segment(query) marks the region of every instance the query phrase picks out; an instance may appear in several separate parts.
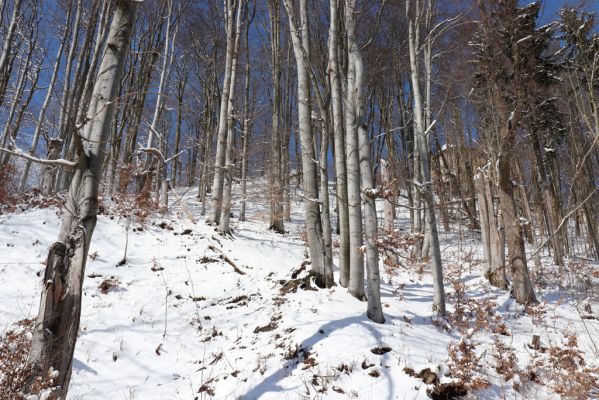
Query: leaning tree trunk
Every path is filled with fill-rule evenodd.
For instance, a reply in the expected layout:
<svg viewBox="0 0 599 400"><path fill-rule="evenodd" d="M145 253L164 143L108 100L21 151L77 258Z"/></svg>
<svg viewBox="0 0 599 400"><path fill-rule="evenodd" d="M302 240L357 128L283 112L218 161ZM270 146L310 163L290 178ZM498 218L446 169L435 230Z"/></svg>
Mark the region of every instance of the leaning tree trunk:
<svg viewBox="0 0 599 400"><path fill-rule="evenodd" d="M104 144L108 139L115 101L134 23L136 3L126 0L117 0L105 53L100 68L87 114L88 122L80 136L76 135L79 157L70 186L67 207L69 211L64 213L59 239L50 249L44 278L39 312L34 329L31 349L27 359L37 376L47 373L51 367L60 374L54 381L57 387L57 398L66 399L71 374L73 357L79 326L82 300L81 296L84 272L90 244L97 217L99 181L105 152Z"/></svg>

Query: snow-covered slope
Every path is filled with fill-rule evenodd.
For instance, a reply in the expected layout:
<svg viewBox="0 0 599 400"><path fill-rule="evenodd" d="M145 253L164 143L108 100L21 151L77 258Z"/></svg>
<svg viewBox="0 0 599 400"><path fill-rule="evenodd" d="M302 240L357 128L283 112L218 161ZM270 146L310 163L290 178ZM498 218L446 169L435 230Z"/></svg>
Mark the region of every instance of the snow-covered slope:
<svg viewBox="0 0 599 400"><path fill-rule="evenodd" d="M542 294L546 302L526 316L504 292L493 290L481 279L477 239L455 233L441 236L451 317L449 322L431 320L432 287L428 269L402 261L407 267L386 271L382 291L386 324L374 324L365 317L365 304L351 297L345 289L311 290L299 289L291 274L302 266L306 249L300 238L302 227L301 204L294 204L293 222L286 225L290 232L284 236L268 231L266 215L258 204L251 204L249 222L236 223L234 238L222 238L201 220L193 191L181 191L198 221L192 224L174 205L172 214L152 216L144 226L131 222L127 240L127 219L101 215L92 242L86 273L80 334L77 345L69 399L349 399L408 399L427 398L426 367L449 383L461 368L467 372L466 380L485 379L492 385L475 395L486 398L520 398L557 397L551 379L562 385L559 369L536 380L543 384L526 383L535 364L549 365L557 360L548 353L566 342L565 332L575 333L587 366L597 367L596 339L599 325L595 319L581 320L574 299L549 288ZM36 315L43 265L48 247L57 237L60 221L57 209L36 209L0 217L0 333L16 321ZM512 351L517 359L516 374L506 381L499 365ZM533 333L541 336L541 351L529 348ZM118 266L128 239L127 263ZM480 360L469 365L468 348ZM244 274L237 272L221 255L225 254ZM585 296L593 297L596 287Z"/></svg>

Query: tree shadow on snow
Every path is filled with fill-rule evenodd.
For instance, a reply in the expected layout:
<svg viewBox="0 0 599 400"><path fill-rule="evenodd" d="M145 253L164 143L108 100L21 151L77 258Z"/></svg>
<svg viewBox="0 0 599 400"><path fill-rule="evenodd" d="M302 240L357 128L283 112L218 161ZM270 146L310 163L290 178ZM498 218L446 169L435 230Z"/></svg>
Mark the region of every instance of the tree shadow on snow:
<svg viewBox="0 0 599 400"><path fill-rule="evenodd" d="M304 350L304 354L311 350L319 341L326 339L333 332L354 325L358 325L366 328L376 340L378 348L384 346L380 333L375 328L375 323L371 322L364 316L355 316L329 322L324 324L311 336L304 340L299 344L299 348ZM300 385L292 387L283 387L278 383L292 374L298 366L302 362L303 358L299 356L285 362L283 366L265 378L252 389L240 397L246 400L254 400L258 399L263 395L270 392L277 393L281 393L297 389ZM384 375L388 388L388 394L392 394L391 386L390 371L386 368L379 368L379 372ZM381 356L383 360L388 356L384 354Z"/></svg>

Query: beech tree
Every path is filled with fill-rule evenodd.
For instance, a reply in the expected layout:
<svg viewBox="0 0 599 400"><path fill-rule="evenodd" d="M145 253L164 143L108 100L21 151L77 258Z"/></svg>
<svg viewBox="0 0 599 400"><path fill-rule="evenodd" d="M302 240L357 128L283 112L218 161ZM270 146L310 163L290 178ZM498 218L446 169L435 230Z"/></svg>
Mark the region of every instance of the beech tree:
<svg viewBox="0 0 599 400"><path fill-rule="evenodd" d="M74 169L67 198L67 203L58 240L50 247L43 283L39 312L35 324L31 348L28 360L37 376L42 376L51 368L59 372L55 381L57 388L57 398L66 399L71 373L75 346L78 333L82 299L81 292L87 258L97 217L99 183L102 173L102 166L106 151L105 144L109 134L121 77L129 46L137 4L129 0L118 0L114 9L105 52L102 58L86 118L87 122L76 136L78 155L78 161L68 165Z"/></svg>
<svg viewBox="0 0 599 400"><path fill-rule="evenodd" d="M310 68L307 50L310 46L307 16L307 5L306 0L299 0L300 20L296 18L295 8L292 0L283 0L288 18L290 33L297 70L298 89L297 93L298 101L298 112L304 197L304 204L306 216L306 231L311 263L311 270L320 286L324 286L325 250L322 237L322 229L318 193L317 168L312 160L316 160L313 140L312 123L311 119L312 115L310 83Z"/></svg>

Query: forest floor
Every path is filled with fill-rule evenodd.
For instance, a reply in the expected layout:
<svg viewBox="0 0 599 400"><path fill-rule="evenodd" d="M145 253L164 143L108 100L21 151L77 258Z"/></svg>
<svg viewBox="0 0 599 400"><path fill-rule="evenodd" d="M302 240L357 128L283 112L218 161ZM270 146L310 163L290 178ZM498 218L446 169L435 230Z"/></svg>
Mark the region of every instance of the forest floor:
<svg viewBox="0 0 599 400"><path fill-rule="evenodd" d="M264 204L248 203L248 222L235 222L233 237L221 237L203 221L194 189L179 191L197 221L191 222L175 199L170 213L155 213L142 220L107 210L98 219L85 274L81 330L76 349L69 399L394 399L447 398L452 394L467 394L477 398L590 398L599 395L597 381L599 362L599 265L573 258L559 274L546 257L543 275L533 270L533 278L543 277L542 289L537 285L539 305L525 309L511 301L509 293L491 288L482 277L478 235L455 227L441 234L449 318L437 319L432 314L432 280L427 263L410 262L408 249L400 257L400 266L383 268L382 299L386 323L374 324L365 317L366 304L351 297L344 288L316 289L305 277L306 271L298 272L305 258L302 204L294 202L292 220L285 225L289 233L283 236L268 230L268 216ZM36 316L47 248L56 240L60 225L59 208L30 208L0 215L0 334L21 329L15 322ZM407 215L399 214L398 233L409 232ZM255 185L253 190L258 194L266 185ZM538 345L532 345L533 335L541 337ZM121 263L127 245L126 262Z"/></svg>

